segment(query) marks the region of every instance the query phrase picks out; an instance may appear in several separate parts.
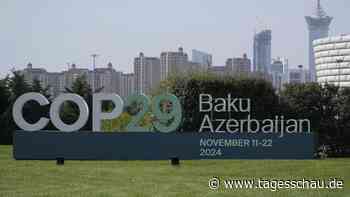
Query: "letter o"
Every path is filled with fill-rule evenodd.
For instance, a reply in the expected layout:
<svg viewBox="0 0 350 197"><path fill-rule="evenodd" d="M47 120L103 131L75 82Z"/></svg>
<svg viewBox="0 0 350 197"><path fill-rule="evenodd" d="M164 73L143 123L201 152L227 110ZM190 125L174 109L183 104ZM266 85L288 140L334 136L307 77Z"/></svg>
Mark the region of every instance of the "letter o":
<svg viewBox="0 0 350 197"><path fill-rule="evenodd" d="M89 113L88 105L87 104L82 97L76 94L66 93L68 94L62 94L55 98L52 104L51 103L50 114L51 121L55 127L61 131L68 132L76 131L82 128L86 123L88 121ZM74 123L70 125L63 122L60 117L60 109L61 105L66 101L71 101L75 103L79 108L80 113L77 121Z"/></svg>

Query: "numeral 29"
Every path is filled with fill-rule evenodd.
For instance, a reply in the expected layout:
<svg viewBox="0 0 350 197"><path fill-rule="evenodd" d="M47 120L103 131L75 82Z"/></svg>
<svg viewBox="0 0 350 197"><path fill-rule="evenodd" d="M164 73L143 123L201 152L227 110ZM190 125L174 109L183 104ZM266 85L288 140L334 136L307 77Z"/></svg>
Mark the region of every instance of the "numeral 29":
<svg viewBox="0 0 350 197"><path fill-rule="evenodd" d="M179 126L181 122L182 116L182 112L180 103L176 96L172 94L165 94L156 96L152 99L151 103L150 99L146 96L142 94L140 95L132 95L127 97L125 105L131 111L136 111L136 113L132 113L132 119L128 125L127 124L126 130L130 132L140 132L148 130L140 126L140 122L150 111L151 120L153 128L157 131L167 133L175 131Z"/></svg>

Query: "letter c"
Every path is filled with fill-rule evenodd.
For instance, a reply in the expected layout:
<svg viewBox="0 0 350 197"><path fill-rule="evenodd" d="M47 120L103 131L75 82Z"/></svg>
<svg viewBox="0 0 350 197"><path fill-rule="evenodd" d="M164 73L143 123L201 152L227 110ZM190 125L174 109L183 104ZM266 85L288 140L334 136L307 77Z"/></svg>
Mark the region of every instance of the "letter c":
<svg viewBox="0 0 350 197"><path fill-rule="evenodd" d="M45 118L40 118L38 122L31 124L26 121L23 116L23 108L26 102L33 100L37 102L42 106L50 104L49 103L49 102L42 94L33 92L32 92L21 95L15 102L13 108L12 115L14 120L18 127L19 127L23 130L28 131L38 131L46 127L46 126L49 122L49 119Z"/></svg>

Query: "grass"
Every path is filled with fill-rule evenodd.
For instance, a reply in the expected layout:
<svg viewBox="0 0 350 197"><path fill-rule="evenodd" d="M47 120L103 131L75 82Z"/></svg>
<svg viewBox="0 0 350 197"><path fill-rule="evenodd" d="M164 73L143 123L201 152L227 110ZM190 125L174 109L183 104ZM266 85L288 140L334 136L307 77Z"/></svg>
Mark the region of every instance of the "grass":
<svg viewBox="0 0 350 197"><path fill-rule="evenodd" d="M213 161L181 161L181 167L170 166L168 161L66 161L65 166L57 166L54 161L17 161L12 158L12 146L0 146L0 196L30 197L51 196L63 197L67 196L108 197L112 196L121 197L141 197L145 196L156 197L202 197L225 196L251 197L255 196L278 197L350 197L350 159L334 159L307 161L237 160ZM337 190L282 190L275 192L268 190L247 189L231 190L220 189L212 192L208 187L208 180L213 177L243 179L261 178L270 179L328 179L332 177L344 180L346 188Z"/></svg>

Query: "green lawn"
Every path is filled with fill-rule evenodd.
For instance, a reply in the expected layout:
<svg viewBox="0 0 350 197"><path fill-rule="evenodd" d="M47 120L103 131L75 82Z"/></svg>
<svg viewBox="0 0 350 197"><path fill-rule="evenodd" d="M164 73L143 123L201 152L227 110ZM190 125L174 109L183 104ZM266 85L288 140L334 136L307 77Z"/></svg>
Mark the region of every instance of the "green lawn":
<svg viewBox="0 0 350 197"><path fill-rule="evenodd" d="M104 197L115 196L120 197L127 196L136 197L150 196L154 197L183 196L197 197L214 196L231 196L245 197L260 196L272 197L276 196L305 197L328 196L333 197L350 197L350 159L334 159L307 161L273 161L269 160L261 161L237 160L215 161L182 161L180 168L171 166L168 161L66 161L65 166L57 166L54 161L17 161L12 158L12 146L0 146L0 196L21 196L25 197L54 196L60 197L69 196L95 196ZM211 191L208 187L208 180L213 177L242 179L262 178L285 179L328 179L332 177L345 180L345 188L340 190L285 190L274 192L267 190L251 190L245 189L235 190L226 190L221 188L217 191Z"/></svg>

